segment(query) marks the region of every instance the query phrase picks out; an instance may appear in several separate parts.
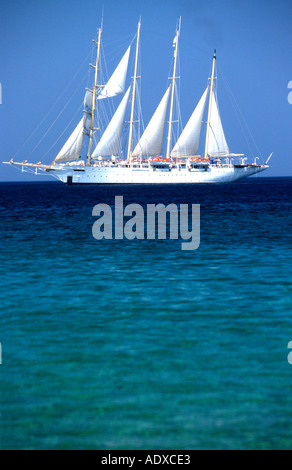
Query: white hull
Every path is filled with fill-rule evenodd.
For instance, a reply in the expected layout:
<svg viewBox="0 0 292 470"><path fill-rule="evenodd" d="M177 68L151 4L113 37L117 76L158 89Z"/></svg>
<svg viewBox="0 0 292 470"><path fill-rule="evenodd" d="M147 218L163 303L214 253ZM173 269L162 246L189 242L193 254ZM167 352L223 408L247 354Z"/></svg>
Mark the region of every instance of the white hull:
<svg viewBox="0 0 292 470"><path fill-rule="evenodd" d="M240 167L235 167L232 165L223 165L221 166L211 165L206 169L195 169L181 168L161 169L145 167L104 166L102 165L80 167L82 166L55 165L46 170L50 175L65 183L72 184L141 184L167 184L172 183L176 184L185 183L229 183L258 173L268 168L268 165L248 165Z"/></svg>

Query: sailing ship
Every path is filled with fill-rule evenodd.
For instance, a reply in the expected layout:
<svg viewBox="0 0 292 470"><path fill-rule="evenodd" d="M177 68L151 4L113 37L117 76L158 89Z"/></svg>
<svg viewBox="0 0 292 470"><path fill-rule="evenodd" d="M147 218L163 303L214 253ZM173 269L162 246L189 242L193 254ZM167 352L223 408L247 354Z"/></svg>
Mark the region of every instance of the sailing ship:
<svg viewBox="0 0 292 470"><path fill-rule="evenodd" d="M268 168L268 159L265 164L247 163L243 154L230 153L221 122L215 88L215 76L216 50L212 60L212 72L205 90L177 141L173 145L172 128L174 121L174 101L177 76L178 46L181 26L180 18L173 43L174 50L173 71L170 83L147 126L136 144L134 145L133 132L135 121L134 115L137 98L137 77L141 21L139 20L136 37L134 72L131 85L126 89L126 80L131 45L129 46L106 85L98 85L102 29L99 27L96 45L96 60L94 65L90 64L94 70L94 82L92 88L86 89L83 114L79 122L51 164L45 165L41 163L15 162L12 158L7 164L20 166L23 171L33 170L36 174L43 173L48 174L67 184L100 184L117 183L121 184L146 183L213 183L232 182L258 173ZM101 100L110 100L119 94L123 94L121 101L100 138L95 146L95 133L98 126L95 122ZM128 122L127 152L121 152L121 139L128 104L130 104L130 118ZM197 155L207 98L208 102L204 153ZM165 127L167 127L167 138L166 153L162 157L162 147ZM85 137L88 141L86 158L81 156ZM169 108L168 127L165 119Z"/></svg>

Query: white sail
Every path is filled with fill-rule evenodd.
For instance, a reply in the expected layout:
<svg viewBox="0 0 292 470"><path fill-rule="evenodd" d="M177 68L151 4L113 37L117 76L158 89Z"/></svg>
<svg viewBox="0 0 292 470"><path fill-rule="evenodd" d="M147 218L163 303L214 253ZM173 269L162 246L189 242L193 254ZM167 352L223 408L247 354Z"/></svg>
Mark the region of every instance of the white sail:
<svg viewBox="0 0 292 470"><path fill-rule="evenodd" d="M166 91L157 108L153 115L140 139L131 155L134 157L140 157L144 156L157 155L161 153L164 126L167 107L170 89L170 85Z"/></svg>
<svg viewBox="0 0 292 470"><path fill-rule="evenodd" d="M210 125L208 145L208 155L214 156L227 155L229 154L229 149L225 137L220 117L218 107L215 96L213 91L212 98L211 106Z"/></svg>
<svg viewBox="0 0 292 470"><path fill-rule="evenodd" d="M92 107L93 97L93 92L91 90L87 90L85 94L84 101L84 106L87 110L91 111Z"/></svg>
<svg viewBox="0 0 292 470"><path fill-rule="evenodd" d="M89 131L90 131L91 121L91 114L85 111L84 113L83 120L83 125L85 133L88 135Z"/></svg>
<svg viewBox="0 0 292 470"><path fill-rule="evenodd" d="M124 97L112 118L101 138L95 149L92 154L92 158L96 158L102 156L117 155L119 152L120 138L126 110L130 89L129 87Z"/></svg>
<svg viewBox="0 0 292 470"><path fill-rule="evenodd" d="M60 151L54 161L62 162L63 161L70 161L80 159L83 137L83 118L82 118L68 139Z"/></svg>
<svg viewBox="0 0 292 470"><path fill-rule="evenodd" d="M83 120L84 134L89 135L91 123L92 106L93 102L93 91L87 89L84 99L84 111Z"/></svg>
<svg viewBox="0 0 292 470"><path fill-rule="evenodd" d="M193 156L197 154L201 130L201 126L205 107L208 88L207 87L196 107L189 120L182 132L179 138L170 154L173 157Z"/></svg>
<svg viewBox="0 0 292 470"><path fill-rule="evenodd" d="M130 50L130 45L127 50L114 72L107 83L103 88L99 94L98 93L97 99L102 99L115 96L121 93L124 93L125 89L125 84L127 72L129 58Z"/></svg>

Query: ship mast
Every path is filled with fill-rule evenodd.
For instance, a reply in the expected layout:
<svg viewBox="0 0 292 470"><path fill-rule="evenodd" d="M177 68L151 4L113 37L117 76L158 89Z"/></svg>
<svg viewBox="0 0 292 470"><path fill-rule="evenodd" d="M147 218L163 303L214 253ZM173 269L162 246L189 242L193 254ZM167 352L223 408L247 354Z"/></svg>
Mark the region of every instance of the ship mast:
<svg viewBox="0 0 292 470"><path fill-rule="evenodd" d="M135 59L134 74L133 79L132 98L131 109L130 120L129 137L128 141L127 160L129 162L131 154L132 140L133 129L134 119L135 99L136 93L137 75L138 59L139 51L140 31L141 23L141 19L140 17L138 24L137 35L136 48Z"/></svg>
<svg viewBox="0 0 292 470"><path fill-rule="evenodd" d="M97 81L98 73L98 69L100 54L101 38L102 28L98 28L98 40L96 41L94 40L97 46L97 52L95 65L90 64L90 66L94 68L95 70L94 81L93 90L89 90L92 92L92 100L91 119L89 133L89 141L86 166L90 166L91 162L91 153L93 137L94 125L94 120L96 103Z"/></svg>
<svg viewBox="0 0 292 470"><path fill-rule="evenodd" d="M211 81L210 88L210 93L208 110L207 125L206 135L205 148L204 158L207 159L208 157L208 150L209 136L210 126L211 110L213 93L214 79L215 68L216 56L216 50L214 50L213 60L212 67Z"/></svg>
<svg viewBox="0 0 292 470"><path fill-rule="evenodd" d="M168 127L167 145L166 158L169 158L170 154L171 138L172 129L173 117L173 107L174 99L175 81L177 77L176 76L177 61L178 51L178 38L179 40L181 22L181 18L180 16L179 21L179 22L174 41L175 41L174 60L173 74L172 79L172 83L171 98L170 109Z"/></svg>

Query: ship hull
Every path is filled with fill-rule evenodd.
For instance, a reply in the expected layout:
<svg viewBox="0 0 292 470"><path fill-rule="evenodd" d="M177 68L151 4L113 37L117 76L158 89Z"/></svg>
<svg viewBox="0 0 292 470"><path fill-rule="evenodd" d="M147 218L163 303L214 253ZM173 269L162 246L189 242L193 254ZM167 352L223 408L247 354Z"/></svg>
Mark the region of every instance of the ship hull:
<svg viewBox="0 0 292 470"><path fill-rule="evenodd" d="M228 166L209 166L208 168L199 170L183 168L160 169L153 168L112 166L88 166L84 167L63 165L65 166L56 165L49 168L47 172L52 176L67 184L168 184L213 183L230 183L258 173L268 168L268 165L245 165L240 167Z"/></svg>

